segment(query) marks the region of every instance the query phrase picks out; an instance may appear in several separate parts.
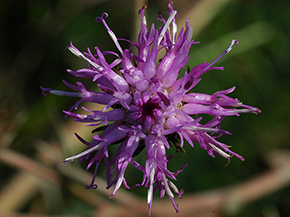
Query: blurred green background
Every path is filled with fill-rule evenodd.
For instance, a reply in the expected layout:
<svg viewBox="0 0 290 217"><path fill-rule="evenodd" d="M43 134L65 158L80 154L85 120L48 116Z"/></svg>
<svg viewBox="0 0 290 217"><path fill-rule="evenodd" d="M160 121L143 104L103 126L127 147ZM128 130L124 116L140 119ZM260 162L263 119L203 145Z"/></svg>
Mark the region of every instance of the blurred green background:
<svg viewBox="0 0 290 217"><path fill-rule="evenodd" d="M45 97L41 94L40 86L49 87L56 89L66 89L62 79L74 84L77 80L65 70L86 67L86 63L72 55L66 48L72 39L75 46L82 51L97 46L103 51L108 50L117 51L103 25L93 20L104 12L108 13L107 23L117 36L135 41L139 26L139 17L137 13L144 3L148 6L146 13L148 24L155 23L158 12L163 11L164 17L167 7L167 1L159 0L152 1L124 0L2 0L0 4L0 46L0 135L1 139L0 162L0 203L6 201L7 205L0 205L0 216L26 215L111 216L102 210L119 202L109 200L97 191L86 196L85 184L72 175L74 170L68 176L65 171L69 166L61 166L63 159L85 148L72 135L76 132L85 137L90 139L90 129L86 130L82 123L73 123L69 118L65 120L62 110L67 110L74 103L74 99L53 96L49 94ZM259 115L243 114L239 117L229 117L224 120L222 127L233 134L221 137L220 141L232 146L232 150L243 156L245 161L233 158L227 167L226 160L218 156L214 159L197 145L192 149L189 145L185 146L186 154L177 153L168 166L174 172L187 162L187 168L179 175L174 183L185 191L185 196L200 192L236 185L279 167L285 168L286 181L271 192L245 204L231 207L220 207L221 211L208 216L253 216L269 217L290 216L289 154L290 78L289 70L290 26L289 18L290 2L285 0L276 1L262 0L188 0L174 2L173 6L179 13L177 21L180 28L184 26L185 19L189 17L194 30L194 39L201 44L192 46L188 65L192 67L205 61L212 62L226 49L232 39L237 38L241 43L215 65L224 67L225 71L211 71L202 76L203 80L193 91L211 94L217 91L236 86L236 90L229 96L240 99L244 103L263 110ZM142 175L131 167L125 175L130 186L142 181ZM130 191L146 203L146 190L141 187L132 187ZM102 203L102 208L95 206L91 198L93 194ZM85 168L86 165L72 162L72 166L78 169ZM29 181L31 176L42 177L41 181ZM105 170L101 168L99 172L100 177L105 178ZM121 43L124 48L128 48L129 43ZM182 199L180 203L180 216L182 216ZM90 87L91 82L81 81ZM171 200L162 199L169 204ZM176 215L173 207L172 214Z"/></svg>

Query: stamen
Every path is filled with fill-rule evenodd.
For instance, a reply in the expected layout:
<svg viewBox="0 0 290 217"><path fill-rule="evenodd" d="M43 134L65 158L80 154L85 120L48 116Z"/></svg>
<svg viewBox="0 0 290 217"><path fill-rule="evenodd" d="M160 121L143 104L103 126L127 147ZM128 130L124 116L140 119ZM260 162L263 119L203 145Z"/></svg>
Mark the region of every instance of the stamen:
<svg viewBox="0 0 290 217"><path fill-rule="evenodd" d="M151 204L152 203L153 193L154 175L155 177L155 163L154 165L153 163L152 168L150 172L150 185L148 191L147 200L147 204Z"/></svg>
<svg viewBox="0 0 290 217"><path fill-rule="evenodd" d="M177 25L173 20L172 25L172 40L173 44L175 44L175 40L177 33Z"/></svg>
<svg viewBox="0 0 290 217"><path fill-rule="evenodd" d="M164 184L164 187L167 194L170 198L174 198L174 196L169 187L167 178L166 177L164 173L163 172L162 176Z"/></svg>
<svg viewBox="0 0 290 217"><path fill-rule="evenodd" d="M247 109L240 109L230 110L226 112L229 113L251 113L251 112L255 113L259 113L262 111L260 109L254 108L251 108Z"/></svg>
<svg viewBox="0 0 290 217"><path fill-rule="evenodd" d="M194 126L190 126L188 127L183 127L182 129L194 131L204 131L214 133L228 134L232 134L228 132L228 131L220 129L214 128L200 127Z"/></svg>
<svg viewBox="0 0 290 217"><path fill-rule="evenodd" d="M173 19L172 26L172 43L175 44L175 40L177 33L177 26L175 20L176 19ZM171 1L168 2L168 6L167 13L169 14L173 12L174 11L173 6L173 2ZM169 11L170 9L170 13ZM177 15L178 17L178 14Z"/></svg>
<svg viewBox="0 0 290 217"><path fill-rule="evenodd" d="M97 69L98 71L102 71L104 68L101 66L92 61L84 55L77 49L71 46L67 48L73 53L71 54L73 54L78 57L85 60L91 65Z"/></svg>
<svg viewBox="0 0 290 217"><path fill-rule="evenodd" d="M110 29L105 21L105 18L109 17L108 16L108 14L107 13L103 13L101 17L97 17L95 20L96 22L100 22L101 21L107 30L107 31L115 44L118 49L123 56L123 51L119 43L118 44L118 40L116 36L111 29Z"/></svg>
<svg viewBox="0 0 290 217"><path fill-rule="evenodd" d="M177 13L177 11L173 11L171 15L169 17L162 30L159 35L158 40L158 45L159 47L160 43L169 27L170 23L172 22L174 18Z"/></svg>
<svg viewBox="0 0 290 217"><path fill-rule="evenodd" d="M231 41L231 43L227 49L226 48L226 53L229 53L233 47L234 45L238 45L240 43L235 39Z"/></svg>
<svg viewBox="0 0 290 217"><path fill-rule="evenodd" d="M215 60L204 69L204 71L206 71L220 59L226 54L230 52L232 49L234 45L238 45L239 44L238 40L234 39L235 40L232 40L228 48Z"/></svg>
<svg viewBox="0 0 290 217"><path fill-rule="evenodd" d="M209 144L213 150L214 150L223 157L228 159L232 156L228 154L219 148L214 145L210 143Z"/></svg>
<svg viewBox="0 0 290 217"><path fill-rule="evenodd" d="M98 150L102 148L103 148L106 143L107 142L102 142L97 145L82 152L78 154L68 158L67 157L63 163L64 164L65 164L72 161L76 159L84 156L96 150Z"/></svg>
<svg viewBox="0 0 290 217"><path fill-rule="evenodd" d="M147 7L145 4L142 8L142 9L139 10L138 14L141 14L141 19L142 23L146 26L147 25L146 18L144 14L145 10Z"/></svg>

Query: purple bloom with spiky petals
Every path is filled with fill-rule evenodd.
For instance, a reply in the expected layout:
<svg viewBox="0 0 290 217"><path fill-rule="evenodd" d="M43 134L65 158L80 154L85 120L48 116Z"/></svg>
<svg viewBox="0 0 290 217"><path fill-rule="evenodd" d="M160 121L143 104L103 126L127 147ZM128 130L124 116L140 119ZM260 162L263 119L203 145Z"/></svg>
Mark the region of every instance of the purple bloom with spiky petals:
<svg viewBox="0 0 290 217"><path fill-rule="evenodd" d="M174 199L174 192L181 198L184 191L179 191L171 180L176 180L177 174L183 170L186 165L176 172L171 172L167 167L167 163L173 156L167 157L166 150L173 146L178 150L184 151L183 146L185 139L193 148L193 143L197 143L213 157L217 154L229 160L233 155L242 160L245 159L229 149L227 145L216 140L223 134L230 134L229 132L220 128L222 120L227 116L237 116L241 113L260 113L259 109L242 104L239 100L226 96L235 89L235 87L217 92L212 95L191 92L192 90L201 80L200 76L210 70L223 70L223 67L217 67L213 66L220 58L229 52L239 42L233 39L229 46L216 60L211 63L206 62L186 71L183 77L178 80L179 70L187 64L190 47L197 43L192 40L192 28L187 19L184 27L177 35L177 26L175 20L177 13L169 1L168 6L168 19L166 20L159 14L158 19L164 25L156 30L153 23L148 31L144 14L145 6L138 12L141 16L141 27L137 43L129 41L132 45L129 49L123 49L118 42L123 39L118 39L105 21L109 14L104 13L101 17L97 17L95 21L103 23L118 50L118 53L108 51L102 52L97 46L95 55L89 50L83 53L71 43L68 48L74 55L87 61L89 67L75 71L71 70L66 70L76 77L89 78L100 88L99 92L87 90L82 83L77 82L76 86L64 81L65 85L74 91L63 91L40 87L44 91L57 95L81 98L69 111L63 111L67 115L73 117L75 121L87 122L89 126L98 126L94 132L103 132L99 135L93 135L93 142L88 142L76 134L77 138L84 144L88 146L86 150L74 156L65 159L64 164L79 158L79 161L90 159L87 168L95 164L95 171L91 184L86 186L87 189L96 188L95 179L98 167L103 159L107 170L107 180L108 188L115 185L112 195L113 196L123 183L125 187L129 188L125 179L125 170L130 163L136 168L144 173L143 182L138 184L148 188L148 194L149 216L151 210L154 191L159 190L160 197L169 196L177 213L178 209ZM88 102L106 105L102 111L92 111L84 108L89 114L78 114L71 112L84 102ZM145 165L138 164L133 158L145 149L147 159ZM116 154L109 159L108 145L119 144ZM212 115L212 120L205 124L200 124L202 114ZM157 65L157 55L162 48L166 51L161 61ZM106 61L105 55L114 55L115 59L111 64ZM131 47L135 47L139 50L137 56L131 52Z"/></svg>

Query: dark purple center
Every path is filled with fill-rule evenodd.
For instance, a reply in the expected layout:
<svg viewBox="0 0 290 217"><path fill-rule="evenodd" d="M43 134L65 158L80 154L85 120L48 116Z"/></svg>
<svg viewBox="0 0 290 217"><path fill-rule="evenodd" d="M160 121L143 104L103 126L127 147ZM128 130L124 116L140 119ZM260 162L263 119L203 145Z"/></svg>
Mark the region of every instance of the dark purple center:
<svg viewBox="0 0 290 217"><path fill-rule="evenodd" d="M155 109L159 109L160 107L159 102L157 103L158 102L154 102L151 100L150 99L147 103L143 104L142 116L146 117L147 116L151 116L151 118L153 114L153 110Z"/></svg>

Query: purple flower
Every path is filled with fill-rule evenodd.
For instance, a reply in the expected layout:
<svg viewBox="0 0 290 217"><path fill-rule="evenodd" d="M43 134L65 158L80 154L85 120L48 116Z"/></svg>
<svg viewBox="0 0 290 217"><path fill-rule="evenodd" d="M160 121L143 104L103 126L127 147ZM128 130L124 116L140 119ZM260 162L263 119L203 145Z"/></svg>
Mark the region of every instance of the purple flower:
<svg viewBox="0 0 290 217"><path fill-rule="evenodd" d="M233 155L242 160L245 160L241 156L231 151L227 145L216 140L223 134L230 134L229 132L220 128L222 120L227 116L238 115L242 113L260 113L259 109L242 104L239 100L226 96L235 89L235 87L217 92L212 95L192 92L194 87L201 81L200 76L211 69L223 70L223 67L217 67L213 66L220 58L229 52L238 41L233 39L228 48L212 63L204 63L194 67L186 72L182 78L178 79L180 69L187 64L189 50L191 46L197 43L192 40L192 28L186 19L185 27L177 35L177 28L175 20L177 13L169 1L168 6L169 17L166 21L159 13L158 19L164 25L156 30L153 23L148 31L144 14L145 6L140 10L141 18L141 27L137 43L129 41L132 45L129 49L123 49L118 42L126 39L118 39L105 21L108 16L105 12L101 17L97 17L95 21L103 23L118 50L118 53L107 51L103 52L96 47L96 54L92 53L89 49L84 54L71 43L68 48L74 55L87 61L89 67L75 71L71 70L66 70L76 77L89 78L100 88L99 92L87 90L82 83L78 82L76 87L64 81L66 86L73 90L72 92L56 90L40 87L44 92L48 91L56 95L76 97L81 99L64 114L71 116L76 121L89 123L88 126L98 126L93 132L103 132L92 136L92 142L87 142L76 134L78 139L84 144L88 146L86 150L74 156L65 159L65 164L76 159L88 161L87 170L95 164L95 171L91 184L86 186L87 189L96 188L95 179L98 167L103 159L107 170L107 180L108 188L115 185L112 195L113 196L123 183L125 187L129 188L125 179L125 170L130 163L136 168L144 173L143 182L138 184L148 188L149 215L151 210L154 191L159 190L160 197L169 196L177 213L178 209L174 199L174 192L181 198L184 191L179 191L171 180L176 180L177 174L183 170L186 165L176 172L171 172L167 167L167 163L173 156L167 157L166 150L175 145L177 151L183 151L184 139L193 147L193 143L197 143L213 157L217 154L229 160ZM88 114L78 114L71 112L84 102L88 102L106 105L102 111L91 111L85 108ZM142 151L146 152L147 159L145 165L141 165L133 159ZM119 144L116 154L109 158L108 145ZM212 120L205 124L200 124L202 114L212 115ZM162 48L167 52L157 65L157 55ZM105 55L113 55L116 59L109 64L105 59ZM131 47L136 47L138 51L138 56L131 52Z"/></svg>

